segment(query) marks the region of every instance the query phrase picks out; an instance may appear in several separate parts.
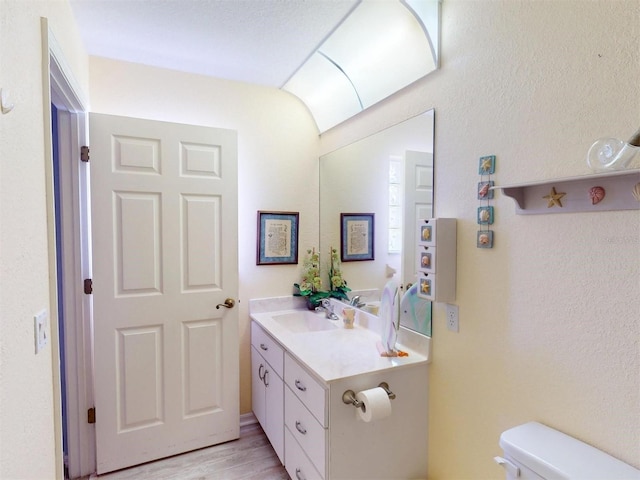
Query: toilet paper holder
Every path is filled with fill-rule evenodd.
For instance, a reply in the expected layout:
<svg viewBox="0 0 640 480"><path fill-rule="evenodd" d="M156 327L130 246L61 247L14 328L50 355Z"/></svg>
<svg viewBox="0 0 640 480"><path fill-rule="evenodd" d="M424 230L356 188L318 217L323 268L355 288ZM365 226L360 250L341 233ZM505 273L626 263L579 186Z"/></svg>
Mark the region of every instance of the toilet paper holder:
<svg viewBox="0 0 640 480"><path fill-rule="evenodd" d="M342 396L343 403L347 404L351 404L358 408L362 408L362 403L356 399L356 393L352 390L346 390ZM396 398L396 394L390 390L388 383L382 381L378 386L383 389L384 389L388 396L392 400Z"/></svg>

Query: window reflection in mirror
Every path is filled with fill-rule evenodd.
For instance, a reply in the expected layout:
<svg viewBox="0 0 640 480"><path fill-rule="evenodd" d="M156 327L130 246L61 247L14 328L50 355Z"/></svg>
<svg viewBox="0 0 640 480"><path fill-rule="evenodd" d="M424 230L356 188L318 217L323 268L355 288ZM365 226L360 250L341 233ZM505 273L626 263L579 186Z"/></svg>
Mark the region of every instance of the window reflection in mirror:
<svg viewBox="0 0 640 480"><path fill-rule="evenodd" d="M415 223L418 218L429 218L433 216L433 159L434 111L431 110L320 157L320 248L326 258L331 247L340 250L340 213L375 213L375 259L371 261L342 262L343 276L352 290L350 298L360 294L360 302L365 304L364 309L374 312L384 285L393 277L406 289L416 278L416 260ZM430 330L431 309L429 305L427 326L422 328Z"/></svg>

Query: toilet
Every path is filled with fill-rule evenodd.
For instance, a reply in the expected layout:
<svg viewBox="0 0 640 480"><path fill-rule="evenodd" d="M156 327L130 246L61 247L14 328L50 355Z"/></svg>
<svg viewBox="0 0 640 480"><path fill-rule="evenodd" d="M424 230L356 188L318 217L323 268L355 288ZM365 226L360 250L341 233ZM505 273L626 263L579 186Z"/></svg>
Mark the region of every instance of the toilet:
<svg viewBox="0 0 640 480"><path fill-rule="evenodd" d="M500 437L499 445L504 450L504 457L495 457L495 461L506 470L506 480L640 480L640 470L633 467L595 448L565 434L537 422L530 422L504 431Z"/></svg>

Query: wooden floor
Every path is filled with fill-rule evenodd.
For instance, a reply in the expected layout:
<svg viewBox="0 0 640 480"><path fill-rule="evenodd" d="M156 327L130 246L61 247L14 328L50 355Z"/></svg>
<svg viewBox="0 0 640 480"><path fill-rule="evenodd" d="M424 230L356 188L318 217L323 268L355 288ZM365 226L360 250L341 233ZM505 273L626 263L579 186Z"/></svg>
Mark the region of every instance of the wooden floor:
<svg viewBox="0 0 640 480"><path fill-rule="evenodd" d="M183 480L286 480L290 478L283 467L258 423L240 427L240 439L161 460L107 474L90 477L99 480Z"/></svg>

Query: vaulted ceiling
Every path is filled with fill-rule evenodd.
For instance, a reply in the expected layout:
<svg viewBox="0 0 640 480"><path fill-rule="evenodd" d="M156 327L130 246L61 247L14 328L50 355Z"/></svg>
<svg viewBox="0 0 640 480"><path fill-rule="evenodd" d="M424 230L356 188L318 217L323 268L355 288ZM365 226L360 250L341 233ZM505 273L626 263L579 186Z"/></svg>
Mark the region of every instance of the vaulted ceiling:
<svg viewBox="0 0 640 480"><path fill-rule="evenodd" d="M279 88L284 84L359 2L359 0L70 0L86 50L92 55Z"/></svg>

